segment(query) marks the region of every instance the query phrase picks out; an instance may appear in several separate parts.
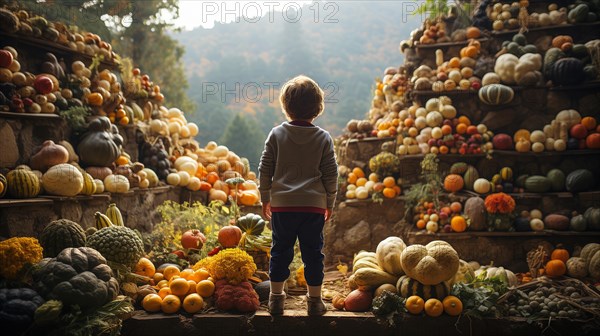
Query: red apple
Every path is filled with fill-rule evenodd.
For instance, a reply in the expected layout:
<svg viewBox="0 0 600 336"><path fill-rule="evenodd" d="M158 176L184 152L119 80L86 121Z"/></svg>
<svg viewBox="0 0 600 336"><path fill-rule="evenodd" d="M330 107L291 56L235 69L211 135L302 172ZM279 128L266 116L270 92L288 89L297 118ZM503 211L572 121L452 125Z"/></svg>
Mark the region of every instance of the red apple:
<svg viewBox="0 0 600 336"><path fill-rule="evenodd" d="M47 94L52 92L53 90L53 84L52 80L48 77L46 76L40 75L36 77L36 78L33 85L35 90L40 94Z"/></svg>
<svg viewBox="0 0 600 336"><path fill-rule="evenodd" d="M9 68L12 63L13 59L13 54L6 50L0 50L0 67L7 68Z"/></svg>
<svg viewBox="0 0 600 336"><path fill-rule="evenodd" d="M230 248L235 247L238 245L242 235L242 231L238 226L234 225L227 225L220 229L218 233L218 240L222 247L226 248Z"/></svg>
<svg viewBox="0 0 600 336"><path fill-rule="evenodd" d="M199 230L193 229L194 230L189 230L184 233L181 238L181 243L183 248L190 249L201 249L203 245L206 241L206 237Z"/></svg>

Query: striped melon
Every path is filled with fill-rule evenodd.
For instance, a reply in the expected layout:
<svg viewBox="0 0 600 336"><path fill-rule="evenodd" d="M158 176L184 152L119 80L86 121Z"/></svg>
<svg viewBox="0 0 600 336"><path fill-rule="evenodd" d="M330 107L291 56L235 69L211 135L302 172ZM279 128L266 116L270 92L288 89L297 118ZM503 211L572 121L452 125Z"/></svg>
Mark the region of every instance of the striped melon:
<svg viewBox="0 0 600 336"><path fill-rule="evenodd" d="M503 167L500 171L500 175L502 179L502 181L507 182L512 181L513 177L513 172L511 168L509 167Z"/></svg>
<svg viewBox="0 0 600 336"><path fill-rule="evenodd" d="M1 174L0 175L0 198L1 198L6 194L7 186L7 181L5 176Z"/></svg>
<svg viewBox="0 0 600 336"><path fill-rule="evenodd" d="M40 235L39 241L43 248L43 257L55 258L63 249L73 247L81 247L85 246L86 236L82 227L77 223L67 219L60 219L51 222L45 227Z"/></svg>
<svg viewBox="0 0 600 336"><path fill-rule="evenodd" d="M398 293L401 297L407 298L411 296L416 295L420 297L425 301L431 298L436 298L440 300L444 299L448 295L450 290L450 286L447 282L443 282L436 285L424 285L418 281L409 277L405 275L398 279L396 286Z"/></svg>
<svg viewBox="0 0 600 336"><path fill-rule="evenodd" d="M27 169L21 168L10 171L6 176L8 193L11 197L16 198L27 198L36 197L40 192L40 183L39 179L35 173Z"/></svg>
<svg viewBox="0 0 600 336"><path fill-rule="evenodd" d="M96 184L94 181L93 177L88 173L82 170L79 170L82 172L83 178L83 187L81 191L80 190L80 194L87 195L92 195L97 192L96 191Z"/></svg>
<svg viewBox="0 0 600 336"><path fill-rule="evenodd" d="M474 189L474 184L477 179L479 179L479 174L476 168L472 166L469 166L466 171L464 175L464 185L465 189L473 191Z"/></svg>
<svg viewBox="0 0 600 336"><path fill-rule="evenodd" d="M513 89L508 86L501 84L491 84L485 86L480 89L478 93L480 100L484 103L488 105L498 105L507 104L513 101L514 93Z"/></svg>
<svg viewBox="0 0 600 336"><path fill-rule="evenodd" d="M398 277L388 273L382 270L371 268L360 268L353 274L354 280L358 286L370 286L377 287L381 285L386 283L393 284L398 280Z"/></svg>
<svg viewBox="0 0 600 336"><path fill-rule="evenodd" d="M460 175L464 174L467 170L469 166L469 165L463 162L457 162L452 165L450 169L450 174L456 174Z"/></svg>

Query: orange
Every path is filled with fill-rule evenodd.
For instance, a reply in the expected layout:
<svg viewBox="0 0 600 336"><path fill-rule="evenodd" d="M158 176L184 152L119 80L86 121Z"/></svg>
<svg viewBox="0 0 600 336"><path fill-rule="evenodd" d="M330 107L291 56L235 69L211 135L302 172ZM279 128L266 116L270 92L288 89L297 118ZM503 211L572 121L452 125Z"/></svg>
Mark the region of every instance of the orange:
<svg viewBox="0 0 600 336"><path fill-rule="evenodd" d="M174 275L178 275L180 274L180 270L176 266L170 265L172 266L167 266L163 271L164 278L167 280L170 280Z"/></svg>
<svg viewBox="0 0 600 336"><path fill-rule="evenodd" d="M358 178L355 173L349 173L347 178L347 182L351 184L357 183L356 182Z"/></svg>
<svg viewBox="0 0 600 336"><path fill-rule="evenodd" d="M166 296L172 294L171 291L172 290L168 287L164 287L160 289L158 293L159 296L164 299Z"/></svg>
<svg viewBox="0 0 600 336"><path fill-rule="evenodd" d="M124 109L118 109L116 115L117 118L122 118L126 116L126 113Z"/></svg>
<svg viewBox="0 0 600 336"><path fill-rule="evenodd" d="M219 176L218 173L214 172L209 172L206 177L206 181L212 185L218 180L219 180Z"/></svg>
<svg viewBox="0 0 600 336"><path fill-rule="evenodd" d="M123 117L119 119L119 124L121 125L125 125L129 124L129 118L126 116Z"/></svg>
<svg viewBox="0 0 600 336"><path fill-rule="evenodd" d="M413 314L419 314L423 311L424 307L424 301L421 297L414 295L416 296L410 296L406 301L405 306L408 311Z"/></svg>
<svg viewBox="0 0 600 336"><path fill-rule="evenodd" d="M174 295L184 295L188 292L189 288L189 284L187 280L183 278L175 278L171 283L169 287Z"/></svg>
<svg viewBox="0 0 600 336"><path fill-rule="evenodd" d="M185 298L183 302L183 309L187 312L192 314L197 312L203 309L204 305L204 301L202 297L199 295L194 293L187 296Z"/></svg>
<svg viewBox="0 0 600 336"><path fill-rule="evenodd" d="M355 167L354 169L353 167L352 173L354 173L358 178L365 177L365 173L364 172L361 168L357 167Z"/></svg>
<svg viewBox="0 0 600 336"><path fill-rule="evenodd" d="M396 190L392 188L386 187L383 190L383 196L387 198L392 198L396 197Z"/></svg>
<svg viewBox="0 0 600 336"><path fill-rule="evenodd" d="M357 187L364 186L368 180L364 177L359 177L356 182L356 185Z"/></svg>
<svg viewBox="0 0 600 336"><path fill-rule="evenodd" d="M469 118L465 116L461 116L458 118L458 122L461 123L465 124L466 126L470 126L471 124L471 122Z"/></svg>
<svg viewBox="0 0 600 336"><path fill-rule="evenodd" d="M431 298L425 302L424 308L425 312L428 316L434 317L438 317L439 316L443 313L444 309L442 302L440 300L433 298Z"/></svg>
<svg viewBox="0 0 600 336"><path fill-rule="evenodd" d="M157 272L155 274L154 272L153 279L155 283L157 283L164 279L164 277L163 273Z"/></svg>
<svg viewBox="0 0 600 336"><path fill-rule="evenodd" d="M457 316L461 314L463 309L463 305L461 301L458 297L450 295L443 299L442 303L444 307L444 311L449 315L453 316Z"/></svg>
<svg viewBox="0 0 600 336"><path fill-rule="evenodd" d="M463 216L457 215L459 216L454 216L451 221L451 227L453 231L458 232L463 232L465 231L467 227L466 221Z"/></svg>
<svg viewBox="0 0 600 336"><path fill-rule="evenodd" d="M384 187L391 188L396 185L396 182L394 178L390 176L386 177L385 177L383 181Z"/></svg>
<svg viewBox="0 0 600 336"><path fill-rule="evenodd" d="M447 154L449 150L449 148L447 146L443 145L439 147L439 152L442 154Z"/></svg>
<svg viewBox="0 0 600 336"><path fill-rule="evenodd" d="M163 279L164 280L160 280L156 285L159 289L164 287L168 287L168 281Z"/></svg>
<svg viewBox="0 0 600 336"><path fill-rule="evenodd" d="M409 128L413 126L414 124L414 119L410 118L408 118L404 120L404 123L405 127Z"/></svg>
<svg viewBox="0 0 600 336"><path fill-rule="evenodd" d="M460 68L460 59L458 57L454 57L449 60L448 65L451 68Z"/></svg>
<svg viewBox="0 0 600 336"><path fill-rule="evenodd" d="M426 222L422 219L421 219L417 221L416 226L419 229L425 229L426 225Z"/></svg>
<svg viewBox="0 0 600 336"><path fill-rule="evenodd" d="M450 206L450 210L455 213L460 213L462 209L462 207L461 203L457 202L452 202Z"/></svg>
<svg viewBox="0 0 600 336"><path fill-rule="evenodd" d="M163 312L168 314L177 312L181 306L181 300L177 296L170 294L163 298L161 305L161 308Z"/></svg>
<svg viewBox="0 0 600 336"><path fill-rule="evenodd" d="M456 132L459 134L465 134L467 131L468 126L467 125L463 123L459 123L456 127Z"/></svg>
<svg viewBox="0 0 600 336"><path fill-rule="evenodd" d="M187 280L188 280L190 275L194 273L194 270L190 268L188 268L181 271L182 272L178 275L181 277Z"/></svg>
<svg viewBox="0 0 600 336"><path fill-rule="evenodd" d="M168 284L170 287L170 285L173 281L174 280L178 278L182 278L178 275L174 275L168 280Z"/></svg>
<svg viewBox="0 0 600 336"><path fill-rule="evenodd" d="M441 128L442 134L444 135L448 135L452 133L452 127L449 125L443 125Z"/></svg>
<svg viewBox="0 0 600 336"><path fill-rule="evenodd" d="M209 280L202 280L197 284L196 289L196 293L203 297L209 297L213 295L215 288L215 286L213 282Z"/></svg>
<svg viewBox="0 0 600 336"><path fill-rule="evenodd" d="M188 280L192 280L196 282L197 283L203 280L207 280L210 275L206 269L202 268L197 270L188 278Z"/></svg>
<svg viewBox="0 0 600 336"><path fill-rule="evenodd" d="M194 293L196 293L196 287L197 283L193 280L187 280L188 284L189 284L189 288L187 293L186 294L188 295Z"/></svg>
<svg viewBox="0 0 600 336"><path fill-rule="evenodd" d="M148 312L157 312L161 310L161 306L163 299L157 294L147 294L142 301L142 307Z"/></svg>
<svg viewBox="0 0 600 336"><path fill-rule="evenodd" d="M153 263L148 259L146 258L141 258L138 262L135 267L135 273L139 275L150 277L154 278L153 277L155 273L155 267ZM124 156L122 156L116 161L118 162Z"/></svg>

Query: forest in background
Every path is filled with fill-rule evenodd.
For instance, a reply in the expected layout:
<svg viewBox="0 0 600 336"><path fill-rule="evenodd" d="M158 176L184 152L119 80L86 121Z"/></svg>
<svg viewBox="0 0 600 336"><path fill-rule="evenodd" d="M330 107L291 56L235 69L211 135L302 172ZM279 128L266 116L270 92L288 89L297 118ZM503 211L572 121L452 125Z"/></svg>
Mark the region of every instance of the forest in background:
<svg viewBox="0 0 600 336"><path fill-rule="evenodd" d="M334 137L342 133L347 122L354 118L362 119L369 110L375 78L383 76L385 67L402 65L403 59L398 47L399 43L421 24L421 17L407 14L407 7L399 1L339 1L336 8L325 9L321 4L319 15L305 5L297 22L287 22L280 12L274 13L272 23L266 16L255 22L241 18L238 22L223 24L217 23L213 29L198 28L171 35L186 48L182 58L189 85L187 92L197 109L187 114L187 118L199 125L200 133L197 138L202 145L211 140L224 144L241 156L248 157L253 168L256 168L265 138L271 128L284 120L278 101L279 87L288 79L298 74L305 74L316 80L326 92L326 109L324 115L317 120L316 124L328 130ZM294 14L287 13L287 18L295 18Z"/></svg>

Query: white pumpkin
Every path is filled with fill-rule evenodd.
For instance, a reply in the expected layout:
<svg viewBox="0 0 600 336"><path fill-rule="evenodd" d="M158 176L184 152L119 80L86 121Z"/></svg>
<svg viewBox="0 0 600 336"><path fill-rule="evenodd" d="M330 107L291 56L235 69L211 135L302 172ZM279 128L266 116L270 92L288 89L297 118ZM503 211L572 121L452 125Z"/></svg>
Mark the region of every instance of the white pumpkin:
<svg viewBox="0 0 600 336"><path fill-rule="evenodd" d="M511 271L502 267L483 266L479 270L475 271L475 276L478 277L481 273L486 272L485 279L498 278L509 286L514 286L518 285L518 279L515 274Z"/></svg>
<svg viewBox="0 0 600 336"><path fill-rule="evenodd" d="M410 245L402 251L401 258L401 262L402 268L407 275L425 285L435 285L453 278L459 267L459 259L458 254L448 242L436 240L431 242L425 246L417 244Z"/></svg>
<svg viewBox="0 0 600 336"><path fill-rule="evenodd" d="M586 266L585 260L579 257L572 257L567 260L566 266L567 268L567 274L572 277L574 278L581 279L585 278L588 274L588 270Z"/></svg>
<svg viewBox="0 0 600 336"><path fill-rule="evenodd" d="M169 173L166 178L166 182L170 185L174 186L178 186L180 182L181 178L177 173Z"/></svg>
<svg viewBox="0 0 600 336"><path fill-rule="evenodd" d="M556 121L560 123L565 123L567 127L567 129L569 129L574 125L580 123L581 119L581 116L578 111L571 109L567 109L569 110L564 110L558 113L556 117L555 118Z"/></svg>
<svg viewBox="0 0 600 336"><path fill-rule="evenodd" d="M125 176L116 174L112 174L105 177L104 182L105 190L112 193L125 193L130 190L130 185L129 181Z"/></svg>
<svg viewBox="0 0 600 336"><path fill-rule="evenodd" d="M456 108L451 105L443 105L441 109L441 113L444 118L447 119L452 119L456 117L457 113Z"/></svg>
<svg viewBox="0 0 600 336"><path fill-rule="evenodd" d="M440 112L434 111L433 112L429 112L426 117L426 122L428 126L432 127L441 126L444 118Z"/></svg>
<svg viewBox="0 0 600 336"><path fill-rule="evenodd" d="M406 250L406 245L400 237L391 236L381 241L378 245L376 251L376 256L378 263L383 270L393 275L400 276L404 274L401 262L401 255L405 248Z"/></svg>
<svg viewBox="0 0 600 336"><path fill-rule="evenodd" d="M94 179L94 183L96 184L95 194L99 194L104 192L104 190L105 190L103 181L99 179Z"/></svg>
<svg viewBox="0 0 600 336"><path fill-rule="evenodd" d="M489 192L491 188L491 184L490 183L487 179L483 178L478 178L480 179L475 180L473 187L474 191L480 194L485 194Z"/></svg>
<svg viewBox="0 0 600 336"><path fill-rule="evenodd" d="M44 173L42 179L42 185L45 192L51 195L73 197L80 193L83 188L84 182L84 178L81 172L74 166L68 163L64 163L53 166Z"/></svg>

